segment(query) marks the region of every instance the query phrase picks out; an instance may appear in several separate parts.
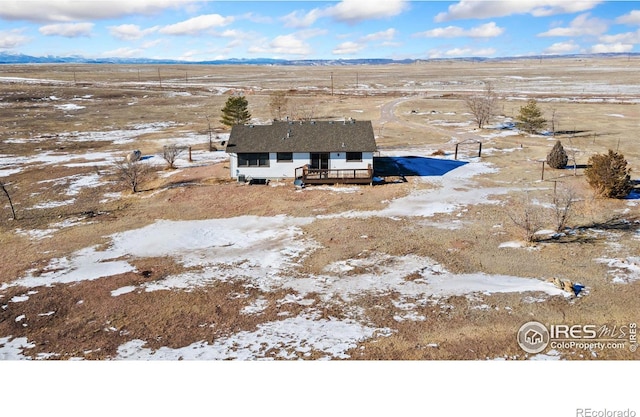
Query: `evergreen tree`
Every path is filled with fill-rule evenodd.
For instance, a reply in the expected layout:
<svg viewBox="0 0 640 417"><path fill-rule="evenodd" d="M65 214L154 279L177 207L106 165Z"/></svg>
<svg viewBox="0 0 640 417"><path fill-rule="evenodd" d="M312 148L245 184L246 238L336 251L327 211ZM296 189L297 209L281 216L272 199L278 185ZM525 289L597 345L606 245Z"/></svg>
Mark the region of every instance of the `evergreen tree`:
<svg viewBox="0 0 640 417"><path fill-rule="evenodd" d="M568 162L568 156L563 147L560 141L557 141L551 151L547 156L547 164L551 167L555 169L564 169Z"/></svg>
<svg viewBox="0 0 640 417"><path fill-rule="evenodd" d="M633 184L630 178L630 169L627 168L627 162L622 154L609 150L607 154L597 154L590 157L588 162L589 166L585 171L585 175L589 184L595 191L600 196L611 198L623 198L627 196L633 188Z"/></svg>
<svg viewBox="0 0 640 417"><path fill-rule="evenodd" d="M532 99L528 101L527 105L520 108L519 114L517 118L517 125L520 129L525 131L529 133L534 133L541 129L545 125L546 121L542 115L542 112L538 106L536 100Z"/></svg>
<svg viewBox="0 0 640 417"><path fill-rule="evenodd" d="M246 124L251 119L251 115L248 110L248 102L244 96L232 96L228 98L222 112L221 123L230 127L234 125Z"/></svg>

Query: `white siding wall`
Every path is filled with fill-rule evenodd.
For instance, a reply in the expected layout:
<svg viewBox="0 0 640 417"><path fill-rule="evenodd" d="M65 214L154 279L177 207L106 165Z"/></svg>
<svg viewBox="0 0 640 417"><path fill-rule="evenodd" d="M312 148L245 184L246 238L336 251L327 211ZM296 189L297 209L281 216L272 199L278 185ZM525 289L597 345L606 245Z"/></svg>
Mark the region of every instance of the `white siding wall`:
<svg viewBox="0 0 640 417"><path fill-rule="evenodd" d="M269 153L269 167L237 167L237 155L233 153L230 156L230 169L232 178L236 178L240 175L253 178L282 179L293 179L295 176L295 169L311 163L309 153L293 153L293 162L278 162L276 153ZM362 161L346 162L346 152L335 152L330 154L329 169L365 169L373 165L373 152L363 152L363 157Z"/></svg>
<svg viewBox="0 0 640 417"><path fill-rule="evenodd" d="M373 166L373 152L362 152L362 161L346 161L346 152L334 152L330 154L330 164L329 169L366 169L369 165Z"/></svg>

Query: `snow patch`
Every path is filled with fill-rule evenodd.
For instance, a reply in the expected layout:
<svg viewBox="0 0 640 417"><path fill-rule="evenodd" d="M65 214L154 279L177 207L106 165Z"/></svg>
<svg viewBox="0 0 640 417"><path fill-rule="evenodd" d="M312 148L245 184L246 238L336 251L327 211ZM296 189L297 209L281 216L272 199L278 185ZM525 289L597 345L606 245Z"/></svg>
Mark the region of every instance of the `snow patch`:
<svg viewBox="0 0 640 417"><path fill-rule="evenodd" d="M347 351L356 347L359 342L381 335L390 335L390 329L381 329L365 326L352 320L320 319L313 315L304 315L258 325L258 329L252 332L244 331L228 337L218 339L212 344L202 341L177 349L163 347L155 351L144 347L146 342L136 339L119 346L116 359L139 360L219 360L228 359L245 360L268 359L292 359L309 356L314 351L324 353L324 359L350 359Z"/></svg>
<svg viewBox="0 0 640 417"><path fill-rule="evenodd" d="M85 106L82 106L71 103L67 103L69 104L57 105L53 106L57 109L65 111L71 111L80 110L86 108Z"/></svg>
<svg viewBox="0 0 640 417"><path fill-rule="evenodd" d="M126 259L150 257L171 257L184 266L206 269L204 275L187 273L158 282L146 284L147 290L166 289L179 285L196 285L201 279L205 281L222 273L222 277L251 276L263 279L293 266L295 262L310 246L302 239L297 239L303 234L299 227L311 222L313 218L296 218L281 215L268 218L253 216L195 221L173 221L161 220L143 228L111 235L111 244L108 249L98 250L96 246L82 249L68 257L52 259L43 270L30 270L25 277L1 286L0 290L17 285L28 287L49 286L55 283L67 283L101 278L136 270Z"/></svg>
<svg viewBox="0 0 640 417"><path fill-rule="evenodd" d="M115 297L120 295L130 293L136 290L138 288L134 286L125 286L111 291L111 295Z"/></svg>
<svg viewBox="0 0 640 417"><path fill-rule="evenodd" d="M0 337L0 360L19 360L30 359L30 357L23 355L23 350L32 348L36 346L35 344L29 343L27 338L23 337L11 339L11 336L7 337Z"/></svg>
<svg viewBox="0 0 640 417"><path fill-rule="evenodd" d="M629 256L625 258L596 258L597 262L606 264L610 268L609 273L612 277L612 282L617 283L628 283L640 279L640 257L634 256Z"/></svg>

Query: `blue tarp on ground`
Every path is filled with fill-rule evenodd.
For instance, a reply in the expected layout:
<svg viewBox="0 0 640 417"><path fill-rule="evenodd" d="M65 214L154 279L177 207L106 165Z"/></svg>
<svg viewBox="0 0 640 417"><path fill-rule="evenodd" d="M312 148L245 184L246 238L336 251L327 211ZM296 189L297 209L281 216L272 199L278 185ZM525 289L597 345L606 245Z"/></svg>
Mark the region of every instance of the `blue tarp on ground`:
<svg viewBox="0 0 640 417"><path fill-rule="evenodd" d="M393 176L441 176L467 163L463 161L415 156L391 156L387 157L378 157L374 158L374 175L382 177Z"/></svg>

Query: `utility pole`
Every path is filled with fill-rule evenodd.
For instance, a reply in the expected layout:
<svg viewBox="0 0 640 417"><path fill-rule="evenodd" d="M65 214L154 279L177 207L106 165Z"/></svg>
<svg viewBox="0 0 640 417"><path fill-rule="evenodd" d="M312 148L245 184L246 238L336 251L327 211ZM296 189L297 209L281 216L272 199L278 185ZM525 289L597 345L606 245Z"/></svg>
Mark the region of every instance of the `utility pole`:
<svg viewBox="0 0 640 417"><path fill-rule="evenodd" d="M335 95L334 94L334 85L333 76L333 72L331 72L331 96Z"/></svg>

